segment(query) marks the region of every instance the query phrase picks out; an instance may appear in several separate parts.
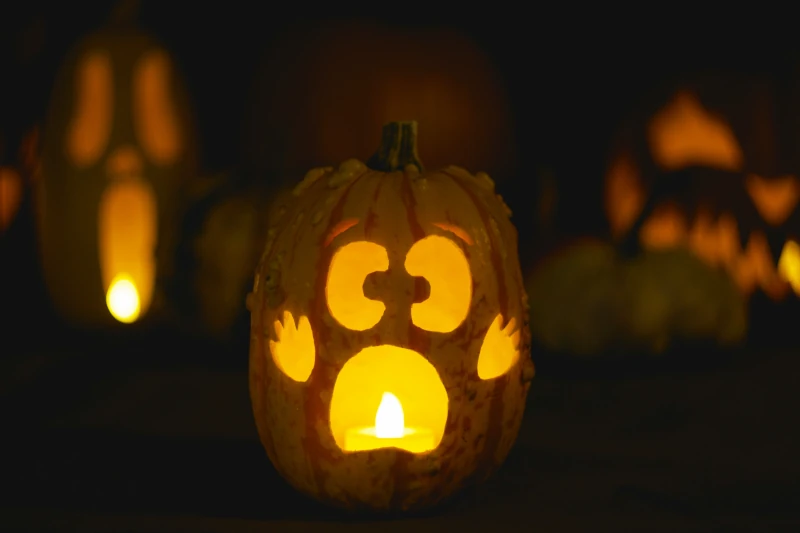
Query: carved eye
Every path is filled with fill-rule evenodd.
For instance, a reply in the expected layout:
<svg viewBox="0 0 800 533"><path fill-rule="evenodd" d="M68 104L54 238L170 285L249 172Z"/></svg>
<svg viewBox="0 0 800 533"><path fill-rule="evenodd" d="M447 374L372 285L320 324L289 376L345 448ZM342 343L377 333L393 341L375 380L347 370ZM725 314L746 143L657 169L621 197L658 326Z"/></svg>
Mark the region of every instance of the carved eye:
<svg viewBox="0 0 800 533"><path fill-rule="evenodd" d="M388 254L385 248L372 242L356 241L343 246L336 251L331 261L326 286L326 298L331 316L346 328L357 331L364 331L373 327L379 322L385 310L385 304L379 301L370 299L364 295L363 288L367 276L372 273L386 271L389 266Z"/></svg>
<svg viewBox="0 0 800 533"><path fill-rule="evenodd" d="M159 49L146 53L136 68L133 79L134 111L133 116L138 138L145 152L154 163L161 166L173 164L179 156L182 146L181 132L170 89L171 65L167 54Z"/></svg>
<svg viewBox="0 0 800 533"><path fill-rule="evenodd" d="M725 169L736 170L741 168L743 160L741 149L731 128L723 119L708 112L693 93L684 91L676 94L672 102L652 119L648 129L648 137L655 158L663 168L672 170L696 164Z"/></svg>
<svg viewBox="0 0 800 533"><path fill-rule="evenodd" d="M745 186L757 210L764 220L770 225L777 226L785 222L796 207L800 198L800 182L795 177L790 175L768 180L756 175L750 175L746 178Z"/></svg>
<svg viewBox="0 0 800 533"><path fill-rule="evenodd" d="M75 102L74 115L67 131L66 148L68 157L76 167L83 168L90 166L100 158L109 140L113 117L113 76L111 62L107 52L95 51L86 55L81 61L76 73Z"/></svg>
<svg viewBox="0 0 800 533"><path fill-rule="evenodd" d="M468 261L460 247L448 238L436 235L431 235L415 243L408 252L405 262L405 269L411 275L425 278L430 286L430 295L425 301L412 304L411 315L413 324L428 331L446 333L455 330L466 318L469 311L472 293L472 280Z"/></svg>

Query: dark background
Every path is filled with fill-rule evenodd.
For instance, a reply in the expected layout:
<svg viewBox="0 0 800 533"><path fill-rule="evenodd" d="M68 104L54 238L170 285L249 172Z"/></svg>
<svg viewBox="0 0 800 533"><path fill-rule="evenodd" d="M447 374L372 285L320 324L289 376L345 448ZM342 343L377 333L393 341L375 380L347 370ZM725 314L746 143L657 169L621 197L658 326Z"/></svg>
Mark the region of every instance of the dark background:
<svg viewBox="0 0 800 533"><path fill-rule="evenodd" d="M454 8L414 1L398 6L353 7L355 3L307 5L258 6L239 0L198 4L141 2L138 19L141 27L157 36L172 53L188 85L199 128L203 171L208 173L235 168L242 158L241 142L253 85L265 52L281 32L297 24L326 19L369 18L404 26L451 26L469 35L489 54L504 77L514 113L522 163L513 192L530 183L530 194L507 196L522 228L532 208L536 180L544 168L553 170L567 194L558 223L569 232L596 231L603 223L599 197L611 136L619 125L654 89L697 73L726 72L775 75L796 69L799 48L786 18L779 11L751 7L747 12L705 10L694 5L692 10L657 8L640 12L603 6L592 8L525 4ZM44 116L53 79L65 53L80 37L107 21L112 2L91 1L70 3L32 1L4 7L0 34L4 84L0 85L0 117L10 144Z"/></svg>
<svg viewBox="0 0 800 533"><path fill-rule="evenodd" d="M738 352L719 355L707 350L682 354L674 364L609 363L564 369L540 364L529 398L524 426L507 464L489 483L432 515L406 522L360 523L320 508L295 494L272 470L255 433L246 387L247 350L240 345L220 347L176 336L169 331L78 333L57 329L16 294L0 298L4 320L0 338L15 339L1 348L5 458L0 475L2 529L95 530L278 531L323 530L321 520L351 531L417 529L588 531L602 525L616 531L797 531L800 520L797 420L799 364L795 349L751 343ZM534 254L533 224L540 177L549 171L561 190L557 226L564 235L603 234L601 183L613 132L653 89L698 72L781 73L800 65L800 50L790 16L765 10L737 13L656 5L642 10L520 4L513 7L483 3L474 8L388 3L357 9L345 5L267 4L229 0L225 2L142 2L139 21L173 53L189 88L198 123L203 172L237 169L250 87L264 51L284 27L318 18L362 16L409 25L451 25L471 35L491 56L506 80L514 112L521 163L517 178L501 187L520 231L524 264ZM44 116L57 67L70 45L107 19L110 2L22 2L0 8L0 123L11 147ZM28 250L5 247L2 260ZM35 269L30 269L30 288L35 292Z"/></svg>

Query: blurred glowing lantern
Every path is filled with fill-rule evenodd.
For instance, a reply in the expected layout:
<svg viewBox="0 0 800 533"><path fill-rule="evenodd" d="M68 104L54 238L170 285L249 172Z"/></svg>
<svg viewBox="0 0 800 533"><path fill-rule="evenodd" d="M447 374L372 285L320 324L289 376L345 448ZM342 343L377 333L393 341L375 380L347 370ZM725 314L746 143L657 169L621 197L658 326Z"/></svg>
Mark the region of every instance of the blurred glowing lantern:
<svg viewBox="0 0 800 533"><path fill-rule="evenodd" d="M302 174L309 168L324 166L346 154L362 158L369 157L380 140L381 126L398 117L414 117L427 134L418 141L429 165L438 169L458 159L466 168L486 171L501 181L513 174L516 166L513 121L503 80L487 54L469 37L453 29L439 28L411 29L363 20L351 20L303 25L288 31L275 42L266 56L248 114L252 119L245 139L247 160L255 173L283 179Z"/></svg>
<svg viewBox="0 0 800 533"><path fill-rule="evenodd" d="M789 287L788 266L793 250L788 239L800 233L797 205L800 198L800 181L793 174L798 170L794 156L783 154L771 126L773 112L765 106L774 95L761 84L728 81L722 88L717 80L700 82L690 88L677 89L655 113L646 113L628 125L614 154L606 178L605 209L613 237L638 242L646 248L687 246L706 262L725 268L747 295L758 287L774 299L784 298ZM747 130L761 131L763 139L754 139ZM722 94L740 106L736 107L715 96ZM717 104L713 110L704 105L707 100ZM784 267L779 267L779 258L783 255Z"/></svg>
<svg viewBox="0 0 800 533"><path fill-rule="evenodd" d="M96 326L116 321L130 323L146 315L154 302L158 277L168 270L168 253L179 188L194 171L194 141L186 95L169 54L153 38L136 29L132 22L137 2L121 2L109 26L84 38L68 56L57 78L44 131L41 168L37 202L39 245L45 280L56 309L66 320L86 326Z"/></svg>
<svg viewBox="0 0 800 533"><path fill-rule="evenodd" d="M506 458L518 431L534 367L530 359L526 300L517 252L517 236L508 211L488 175L450 166L435 172L424 171L416 154L416 122L386 124L380 150L366 164L352 158L337 168L312 169L293 191L294 197L270 235L258 267L253 290L246 301L251 312L250 389L256 422L263 444L276 469L298 489L325 502L344 507L389 510L420 508L435 504L467 484L484 479Z"/></svg>

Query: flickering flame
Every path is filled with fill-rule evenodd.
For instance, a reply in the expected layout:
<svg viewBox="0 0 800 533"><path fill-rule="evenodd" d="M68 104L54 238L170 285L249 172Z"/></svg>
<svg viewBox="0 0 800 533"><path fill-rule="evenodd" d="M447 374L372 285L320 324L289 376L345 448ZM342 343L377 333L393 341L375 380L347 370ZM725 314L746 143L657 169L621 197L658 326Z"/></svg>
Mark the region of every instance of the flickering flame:
<svg viewBox="0 0 800 533"><path fill-rule="evenodd" d="M108 308L114 318L123 323L132 323L136 321L140 313L140 302L137 289L130 276L123 273L116 276L110 285L107 295L106 300Z"/></svg>
<svg viewBox="0 0 800 533"><path fill-rule="evenodd" d="M789 282L796 293L800 294L800 245L790 239L785 244L778 262L778 272L785 280Z"/></svg>
<svg viewBox="0 0 800 533"><path fill-rule="evenodd" d="M396 396L388 392L384 392L375 417L375 435L379 438L400 438L404 436L405 425L403 408L400 402Z"/></svg>

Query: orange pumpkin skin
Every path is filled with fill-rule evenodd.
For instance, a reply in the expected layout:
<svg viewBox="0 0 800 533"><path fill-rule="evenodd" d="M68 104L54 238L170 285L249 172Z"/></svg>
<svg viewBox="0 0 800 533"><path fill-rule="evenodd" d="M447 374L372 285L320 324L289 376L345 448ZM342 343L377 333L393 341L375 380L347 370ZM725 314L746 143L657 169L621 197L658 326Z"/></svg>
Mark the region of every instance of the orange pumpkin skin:
<svg viewBox="0 0 800 533"><path fill-rule="evenodd" d="M505 205L494 192L492 180L482 172L475 176L453 165L437 172L419 172L415 166L392 172L373 171L357 160L348 160L338 168L313 169L293 192L295 198L271 235L256 272L254 288L247 301L251 314L250 391L257 428L268 456L279 473L301 492L334 506L375 511L415 510L435 505L463 487L486 478L504 461L518 433L533 370L527 321L527 305L517 253L516 234ZM385 244L391 265L398 265L413 244L427 235L453 236L429 223L440 221L459 224L474 240L472 245L461 244L470 266L473 288L468 317L451 333L431 333L413 325L407 311L414 294L414 277L392 284L390 309L375 327L364 331L350 331L335 320L326 304L327 273L334 252L353 240ZM427 454L413 454L393 448L351 453L342 451L332 435L330 418L332 390L345 363L362 348L386 343L415 350L434 365L448 395L447 419L441 443ZM275 340L273 325L286 312L307 316L314 334L316 358L307 382L296 382L285 375L271 357L270 342ZM476 371L482 340L498 311L521 325L517 361L501 376L483 381ZM332 228L344 220L355 218L365 222L324 243Z"/></svg>

